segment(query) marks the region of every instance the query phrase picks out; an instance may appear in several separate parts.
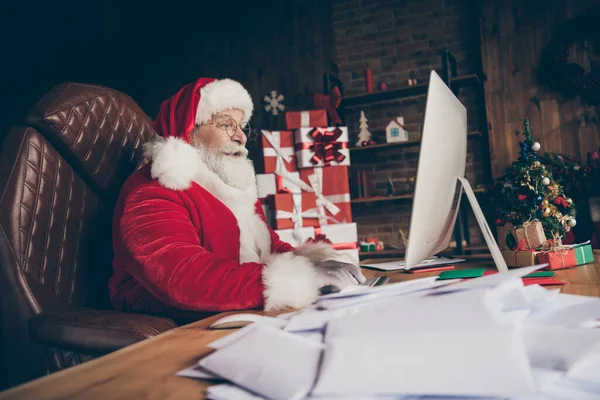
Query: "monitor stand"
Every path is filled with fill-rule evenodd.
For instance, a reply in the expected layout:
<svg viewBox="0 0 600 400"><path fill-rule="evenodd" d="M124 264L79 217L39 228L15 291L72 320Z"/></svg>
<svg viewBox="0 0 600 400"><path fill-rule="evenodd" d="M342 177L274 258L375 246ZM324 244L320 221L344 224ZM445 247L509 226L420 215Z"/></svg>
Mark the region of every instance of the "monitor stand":
<svg viewBox="0 0 600 400"><path fill-rule="evenodd" d="M495 239L491 231L470 184L464 177L457 177L461 184L472 208L479 225L496 266L499 272L507 272L508 268Z"/></svg>

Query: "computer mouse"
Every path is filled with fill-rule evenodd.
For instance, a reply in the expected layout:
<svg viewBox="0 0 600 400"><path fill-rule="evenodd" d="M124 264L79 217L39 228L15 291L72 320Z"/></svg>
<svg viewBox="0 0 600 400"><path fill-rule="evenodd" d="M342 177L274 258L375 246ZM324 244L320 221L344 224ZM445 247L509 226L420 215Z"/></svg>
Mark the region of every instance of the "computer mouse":
<svg viewBox="0 0 600 400"><path fill-rule="evenodd" d="M240 328L246 326L263 318L261 315L248 313L243 313L239 314L234 314L223 317L212 323L209 327L211 329L231 329Z"/></svg>

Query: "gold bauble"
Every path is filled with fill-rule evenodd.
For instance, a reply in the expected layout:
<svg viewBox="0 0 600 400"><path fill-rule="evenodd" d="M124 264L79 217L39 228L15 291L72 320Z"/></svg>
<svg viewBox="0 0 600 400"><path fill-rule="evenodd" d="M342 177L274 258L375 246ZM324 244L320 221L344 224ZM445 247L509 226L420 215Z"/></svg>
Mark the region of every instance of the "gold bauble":
<svg viewBox="0 0 600 400"><path fill-rule="evenodd" d="M547 217L550 216L551 211L550 208L547 207L543 209L543 215Z"/></svg>
<svg viewBox="0 0 600 400"><path fill-rule="evenodd" d="M571 205L573 202L571 198L565 197L565 200L567 204Z"/></svg>

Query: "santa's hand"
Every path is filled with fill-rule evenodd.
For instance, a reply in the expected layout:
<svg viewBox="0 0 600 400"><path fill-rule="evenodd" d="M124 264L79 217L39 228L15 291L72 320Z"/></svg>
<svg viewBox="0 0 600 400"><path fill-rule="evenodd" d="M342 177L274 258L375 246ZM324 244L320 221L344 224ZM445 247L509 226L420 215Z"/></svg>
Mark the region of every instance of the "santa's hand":
<svg viewBox="0 0 600 400"><path fill-rule="evenodd" d="M317 274L317 281L318 287L323 287L331 284L341 290L348 286L354 285L365 282L366 279L358 267L352 264L332 260L328 260L314 264Z"/></svg>

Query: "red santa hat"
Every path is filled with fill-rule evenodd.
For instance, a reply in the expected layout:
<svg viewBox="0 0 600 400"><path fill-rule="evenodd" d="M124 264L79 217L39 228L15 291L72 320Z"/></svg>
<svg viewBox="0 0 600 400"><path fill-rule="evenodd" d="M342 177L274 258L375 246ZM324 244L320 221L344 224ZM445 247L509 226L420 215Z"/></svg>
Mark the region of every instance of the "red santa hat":
<svg viewBox="0 0 600 400"><path fill-rule="evenodd" d="M164 138L174 137L182 139L190 144L190 135L195 125L199 125L211 119L213 115L228 109L240 109L244 115L244 119L249 120L253 112L253 104L250 94L239 82L229 79L199 78L196 82L186 85L171 97L163 102L158 115L153 125L155 131Z"/></svg>

